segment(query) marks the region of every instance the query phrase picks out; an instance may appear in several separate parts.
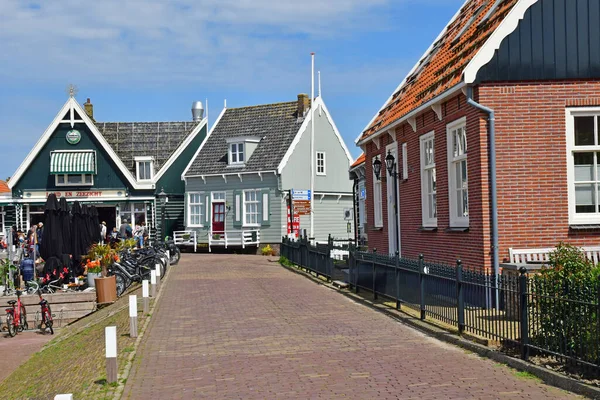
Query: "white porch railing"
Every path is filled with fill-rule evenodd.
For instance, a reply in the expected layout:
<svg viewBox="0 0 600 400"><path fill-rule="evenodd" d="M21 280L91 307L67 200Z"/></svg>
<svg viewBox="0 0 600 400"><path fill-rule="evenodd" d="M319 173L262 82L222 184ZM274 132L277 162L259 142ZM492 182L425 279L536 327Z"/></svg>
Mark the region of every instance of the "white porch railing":
<svg viewBox="0 0 600 400"><path fill-rule="evenodd" d="M173 236L175 245L182 246L193 246L195 253L197 249L197 238L196 231L174 231Z"/></svg>
<svg viewBox="0 0 600 400"><path fill-rule="evenodd" d="M216 232L210 231L208 237L208 247L210 252L212 246L222 246L226 248L233 246L245 248L247 246L260 245L260 229L252 229L250 230L232 230L221 232Z"/></svg>
<svg viewBox="0 0 600 400"><path fill-rule="evenodd" d="M509 258L511 263L544 262L549 262L549 254L556 249L554 248L544 248L522 249L509 248ZM585 254L587 259L596 264L600 263L600 247L584 247L581 248Z"/></svg>

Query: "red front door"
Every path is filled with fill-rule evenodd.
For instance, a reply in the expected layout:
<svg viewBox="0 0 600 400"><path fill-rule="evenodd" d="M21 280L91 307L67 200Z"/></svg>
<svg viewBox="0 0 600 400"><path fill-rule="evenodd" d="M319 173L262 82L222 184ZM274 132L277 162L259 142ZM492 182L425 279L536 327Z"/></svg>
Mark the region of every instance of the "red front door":
<svg viewBox="0 0 600 400"><path fill-rule="evenodd" d="M213 233L224 233L225 229L225 203L213 203L212 208L212 229Z"/></svg>

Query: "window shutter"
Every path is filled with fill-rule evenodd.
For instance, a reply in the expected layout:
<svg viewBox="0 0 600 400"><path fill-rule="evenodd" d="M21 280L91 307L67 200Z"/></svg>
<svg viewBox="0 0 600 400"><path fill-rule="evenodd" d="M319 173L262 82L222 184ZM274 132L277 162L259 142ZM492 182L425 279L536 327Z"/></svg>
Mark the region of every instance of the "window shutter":
<svg viewBox="0 0 600 400"><path fill-rule="evenodd" d="M205 226L210 226L211 222L211 199L210 195L206 195L205 198L205 205L204 203L205 208L204 216L204 220L203 222Z"/></svg>
<svg viewBox="0 0 600 400"><path fill-rule="evenodd" d="M234 190L234 217L233 226L236 228L241 228L242 226L242 209L243 205L242 198L243 192L239 190Z"/></svg>
<svg viewBox="0 0 600 400"><path fill-rule="evenodd" d="M270 226L270 203L269 199L270 191L269 189L262 189L261 192L262 195L261 202L262 209L261 210L262 217L261 218L261 226Z"/></svg>

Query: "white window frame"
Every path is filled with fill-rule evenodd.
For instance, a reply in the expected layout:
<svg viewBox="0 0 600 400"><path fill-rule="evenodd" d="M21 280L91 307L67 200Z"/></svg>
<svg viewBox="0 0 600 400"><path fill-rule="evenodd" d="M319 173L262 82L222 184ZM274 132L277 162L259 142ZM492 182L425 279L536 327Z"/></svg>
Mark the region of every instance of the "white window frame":
<svg viewBox="0 0 600 400"><path fill-rule="evenodd" d="M211 192L211 199L212 203L225 202L226 202L226 192L224 191L219 191L215 192ZM214 196L218 194L220 196Z"/></svg>
<svg viewBox="0 0 600 400"><path fill-rule="evenodd" d="M469 227L469 216L459 215L457 210L458 202L462 199L463 191L467 191L467 214L468 212L468 164L467 160L468 142L466 135L466 117L463 117L447 125L447 148L448 170L449 211L449 221L450 227L457 227L462 228ZM465 133L465 147L462 154L454 157L454 146L455 132L459 129L463 129ZM456 169L461 165L464 160L467 169L466 173L467 177L467 187L460 189L457 187L456 176Z"/></svg>
<svg viewBox="0 0 600 400"><path fill-rule="evenodd" d="M373 223L375 228L383 228L383 208L382 185L382 181L377 179L377 178L373 170L372 177L373 175L373 201L374 219ZM383 174L387 173L385 169L385 164L386 163L382 162L382 168L381 173ZM371 165L373 165L373 161L378 158L379 158L381 162L381 156L374 156L371 161Z"/></svg>
<svg viewBox="0 0 600 400"><path fill-rule="evenodd" d="M233 142L228 144L228 150L229 164L232 165L241 165L245 164L246 156L246 143L244 142ZM239 157L240 153L244 159L243 161L239 161ZM235 153L236 155L236 160L237 161L233 162L233 154ZM236 146L236 151L234 153L233 151L233 146ZM242 149L241 153L239 150L239 146L242 145Z"/></svg>
<svg viewBox="0 0 600 400"><path fill-rule="evenodd" d="M187 227L204 227L203 221L205 220L206 216L205 201L204 192L187 192ZM199 206L200 213L199 214L199 219L200 223L196 224L192 223L192 213L191 206ZM199 199L199 202L192 202L192 195L197 195Z"/></svg>
<svg viewBox="0 0 600 400"><path fill-rule="evenodd" d="M596 156L596 168L594 168L595 180L589 182L596 185L595 195L596 197L596 205L599 209L599 212L593 213L576 213L575 175L574 152L592 152L596 153L600 152L600 138L597 137L600 130L600 125L597 118L600 117L600 107L579 107L577 108L566 108L566 136L567 168L568 198L568 205L569 225L581 225L596 224L600 223L600 171L598 170L600 166L600 157ZM575 146L575 117L594 117L595 137L597 144L592 146Z"/></svg>
<svg viewBox="0 0 600 400"><path fill-rule="evenodd" d="M243 191L242 206L242 227L261 227L261 222L259 218L260 212L260 206L262 195L262 191L259 189L249 189ZM256 204L256 223L248 223L246 219L248 214L246 206L250 204ZM249 201L246 200L246 194L251 192L255 192L255 200Z"/></svg>
<svg viewBox="0 0 600 400"><path fill-rule="evenodd" d="M436 176L435 149L435 130L425 134L420 137L420 160L421 182L422 217L422 223L423 227L436 228L437 226L437 176L436 179L436 189L435 193L436 199L436 210L435 217L429 217L429 209L430 203L428 189L427 170L433 170ZM426 159L425 150L425 143L433 140L433 163L428 165L425 164Z"/></svg>
<svg viewBox="0 0 600 400"><path fill-rule="evenodd" d="M136 178L138 181L145 182L152 181L154 177L154 161L153 157L149 156L138 156L140 157L135 157L136 167ZM146 163L150 162L150 178L143 178L145 179L140 178L140 164Z"/></svg>
<svg viewBox="0 0 600 400"><path fill-rule="evenodd" d="M321 176L326 176L326 153L322 151L317 151L315 160L316 164L316 175ZM319 160L319 156L321 156L323 160ZM320 165L320 161L322 161L322 165ZM320 168L322 168L321 172Z"/></svg>
<svg viewBox="0 0 600 400"><path fill-rule="evenodd" d="M94 175L92 174L56 174L55 177L55 186L59 187L68 186L93 186L94 184ZM71 175L80 175L83 182L79 183L68 183L68 176ZM85 176L91 176L91 182L87 183L85 181ZM58 178L59 176L63 176L64 182L65 183L59 183Z"/></svg>

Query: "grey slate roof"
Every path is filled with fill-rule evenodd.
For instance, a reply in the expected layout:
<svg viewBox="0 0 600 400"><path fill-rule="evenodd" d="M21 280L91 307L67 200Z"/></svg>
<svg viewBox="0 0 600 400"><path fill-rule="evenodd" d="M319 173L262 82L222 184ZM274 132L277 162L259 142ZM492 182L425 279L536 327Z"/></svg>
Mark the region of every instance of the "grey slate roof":
<svg viewBox="0 0 600 400"><path fill-rule="evenodd" d="M200 122L187 121L183 122L95 122L95 125L131 173L136 177L136 169L135 156L152 156L154 160L154 173L158 172L176 150Z"/></svg>
<svg viewBox="0 0 600 400"><path fill-rule="evenodd" d="M298 102L291 102L227 109L186 173L187 177L192 176L227 173L266 171L271 171L276 169L290 146L303 122L297 115ZM228 146L225 139L244 136L257 137L262 138L255 150L243 167L228 166L227 160L228 154Z"/></svg>

